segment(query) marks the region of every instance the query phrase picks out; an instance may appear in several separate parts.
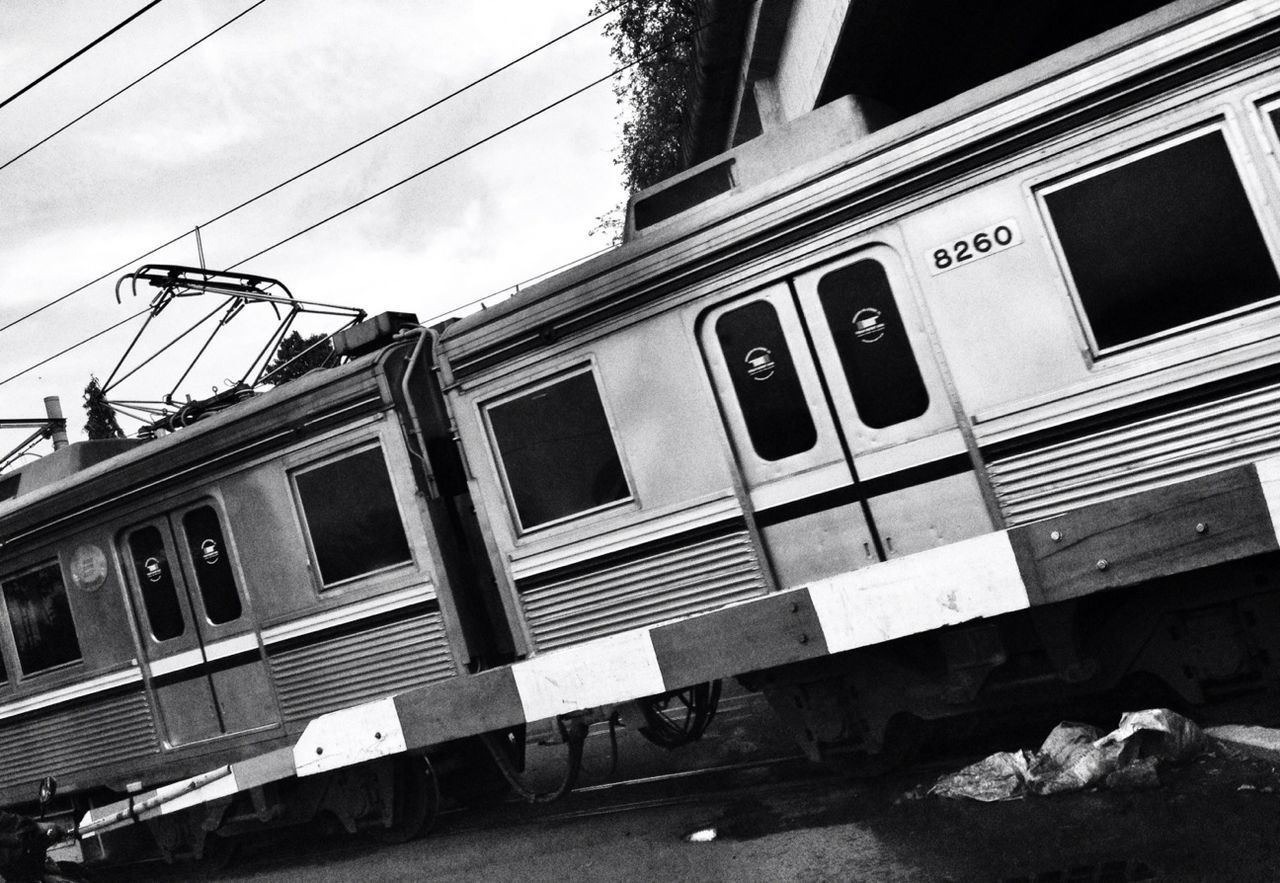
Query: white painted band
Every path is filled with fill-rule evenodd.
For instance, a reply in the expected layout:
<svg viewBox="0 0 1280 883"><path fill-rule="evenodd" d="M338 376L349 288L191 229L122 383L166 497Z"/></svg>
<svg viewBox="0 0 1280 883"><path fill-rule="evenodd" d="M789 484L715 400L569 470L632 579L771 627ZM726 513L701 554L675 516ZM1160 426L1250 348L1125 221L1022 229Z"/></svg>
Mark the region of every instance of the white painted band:
<svg viewBox="0 0 1280 883"><path fill-rule="evenodd" d="M264 628L261 633L264 643L269 645L284 640L312 633L332 627L340 626L393 611L435 598L433 586L428 582L383 595L378 596L282 624Z"/></svg>
<svg viewBox="0 0 1280 883"><path fill-rule="evenodd" d="M393 698L383 699L323 715L309 722L293 749L294 763L298 776L312 775L406 751L405 738Z"/></svg>
<svg viewBox="0 0 1280 883"><path fill-rule="evenodd" d="M174 673L189 668L199 667L206 660L200 648L189 649L172 655L158 659L150 660L148 664L151 676L155 678Z"/></svg>
<svg viewBox="0 0 1280 883"><path fill-rule="evenodd" d="M666 691L648 628L613 635L546 653L511 666L527 721L536 721L562 714L661 693Z"/></svg>
<svg viewBox="0 0 1280 883"><path fill-rule="evenodd" d="M0 705L0 720L28 712L83 698L101 692L143 680L141 670L135 666L125 670L104 675L70 686Z"/></svg>
<svg viewBox="0 0 1280 883"><path fill-rule="evenodd" d="M1277 537L1277 541L1280 542L1280 457L1270 457L1256 462L1255 464L1266 504L1271 517L1273 531Z"/></svg>
<svg viewBox="0 0 1280 883"><path fill-rule="evenodd" d="M211 643L205 646L205 656L210 661L221 659L236 655L241 653L255 651L259 647L257 635L251 632Z"/></svg>
<svg viewBox="0 0 1280 883"><path fill-rule="evenodd" d="M1030 602L1007 532L999 531L811 583L808 588L831 654L979 618L1029 608Z"/></svg>

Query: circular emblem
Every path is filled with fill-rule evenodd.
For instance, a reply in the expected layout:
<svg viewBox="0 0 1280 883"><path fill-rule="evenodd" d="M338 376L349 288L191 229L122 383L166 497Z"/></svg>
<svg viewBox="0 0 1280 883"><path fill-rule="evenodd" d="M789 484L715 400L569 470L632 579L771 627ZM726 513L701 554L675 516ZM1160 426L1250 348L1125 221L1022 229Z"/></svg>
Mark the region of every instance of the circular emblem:
<svg viewBox="0 0 1280 883"><path fill-rule="evenodd" d="M163 576L162 561L157 557L153 556L148 558L144 562L144 569L146 578L152 582L159 582Z"/></svg>
<svg viewBox="0 0 1280 883"><path fill-rule="evenodd" d="M217 563L220 557L220 553L216 540L209 538L202 541L200 546L202 558L206 563L211 565Z"/></svg>
<svg viewBox="0 0 1280 883"><path fill-rule="evenodd" d="M855 335L861 343L874 343L881 339L884 335L886 327L882 320L882 315L880 310L868 307L860 310L855 314L852 321Z"/></svg>
<svg viewBox="0 0 1280 883"><path fill-rule="evenodd" d="M754 347L746 354L745 361L748 373L755 381L764 381L773 376L776 366L770 350L764 347Z"/></svg>
<svg viewBox="0 0 1280 883"><path fill-rule="evenodd" d="M107 573L107 562L105 554L100 547L90 544L84 544L77 547L71 555L69 566L70 575L74 585L84 591L95 591L104 583Z"/></svg>

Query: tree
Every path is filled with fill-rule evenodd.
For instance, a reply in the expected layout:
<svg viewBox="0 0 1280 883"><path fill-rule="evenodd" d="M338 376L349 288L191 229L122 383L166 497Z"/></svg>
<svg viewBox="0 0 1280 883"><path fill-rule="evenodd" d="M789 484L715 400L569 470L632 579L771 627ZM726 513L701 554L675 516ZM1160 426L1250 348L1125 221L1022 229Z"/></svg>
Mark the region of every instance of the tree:
<svg viewBox="0 0 1280 883"><path fill-rule="evenodd" d="M277 386L290 380L295 379L317 368L323 367L332 355L333 348L326 334L315 334L304 337L297 331L293 331L282 339L264 375L265 379Z"/></svg>
<svg viewBox="0 0 1280 883"><path fill-rule="evenodd" d="M681 170L680 138L691 68L694 61L694 39L699 26L698 0L597 0L591 11L595 15L615 6L617 15L603 29L612 42L611 55L621 65L638 62L615 81L614 90L618 104L624 106L622 138L614 163L622 168L624 183L630 193L648 187Z"/></svg>
<svg viewBox="0 0 1280 883"><path fill-rule="evenodd" d="M114 410L106 399L97 376L92 376L84 391L83 398L83 406L87 415L87 421L83 429L90 440L124 438L125 434L117 422Z"/></svg>

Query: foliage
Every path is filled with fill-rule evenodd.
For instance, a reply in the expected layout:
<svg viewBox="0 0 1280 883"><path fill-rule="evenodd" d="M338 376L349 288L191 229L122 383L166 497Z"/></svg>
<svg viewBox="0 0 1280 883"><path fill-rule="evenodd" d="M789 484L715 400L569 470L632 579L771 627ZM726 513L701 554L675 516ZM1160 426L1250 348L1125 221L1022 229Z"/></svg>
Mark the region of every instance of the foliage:
<svg viewBox="0 0 1280 883"><path fill-rule="evenodd" d="M267 381L277 386L290 380L295 379L317 368L323 367L332 355L333 347L324 334L315 334L304 337L297 331L293 331L282 339L271 362L264 375Z"/></svg>
<svg viewBox="0 0 1280 883"><path fill-rule="evenodd" d="M83 406L88 418L84 430L89 440L124 438L125 434L118 424L114 410L106 399L97 376L92 376L84 391L83 398Z"/></svg>
<svg viewBox="0 0 1280 883"><path fill-rule="evenodd" d="M680 135L694 51L694 37L698 28L698 0L596 0L592 15L616 7L616 16L605 25L604 32L611 41L611 54L620 66L638 62L615 81L614 90L618 103L624 106L622 136L615 162L622 170L625 185L630 193L657 183L680 169Z"/></svg>

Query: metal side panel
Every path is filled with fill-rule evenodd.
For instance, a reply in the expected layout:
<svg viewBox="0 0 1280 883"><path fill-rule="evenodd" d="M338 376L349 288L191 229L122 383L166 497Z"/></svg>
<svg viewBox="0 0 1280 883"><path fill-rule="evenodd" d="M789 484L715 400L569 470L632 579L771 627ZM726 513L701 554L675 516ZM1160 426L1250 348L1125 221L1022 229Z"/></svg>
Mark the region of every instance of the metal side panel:
<svg viewBox="0 0 1280 883"><path fill-rule="evenodd" d="M762 594L767 587L753 546L745 529L730 533L563 579L540 580L521 591L527 619L539 650L547 650L714 609Z"/></svg>
<svg viewBox="0 0 1280 883"><path fill-rule="evenodd" d="M86 702L69 709L56 709L0 726L0 787L7 788L37 780L46 774L64 778L73 771L122 762L158 753L159 746L152 716L145 695L139 690L99 701Z"/></svg>
<svg viewBox="0 0 1280 883"><path fill-rule="evenodd" d="M1003 512L1011 525L1031 522L1105 500L1199 477L1280 453L1280 386L1272 386L993 461L987 466Z"/></svg>
<svg viewBox="0 0 1280 883"><path fill-rule="evenodd" d="M331 711L453 676L455 667L447 642L439 610L392 622L284 648L270 655L270 662L280 699L282 715L286 722L303 720Z"/></svg>

